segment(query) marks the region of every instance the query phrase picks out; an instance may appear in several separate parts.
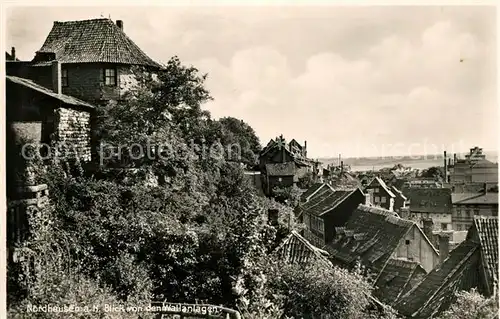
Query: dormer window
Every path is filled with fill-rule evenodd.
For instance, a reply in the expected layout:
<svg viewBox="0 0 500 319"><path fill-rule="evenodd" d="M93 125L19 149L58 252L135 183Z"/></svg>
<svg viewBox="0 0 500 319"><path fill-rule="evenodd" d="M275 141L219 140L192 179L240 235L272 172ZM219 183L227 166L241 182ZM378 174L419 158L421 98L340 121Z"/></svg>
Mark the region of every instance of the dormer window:
<svg viewBox="0 0 500 319"><path fill-rule="evenodd" d="M103 68L102 78L102 82L107 86L116 86L117 84L117 73L115 68L105 68L104 70Z"/></svg>

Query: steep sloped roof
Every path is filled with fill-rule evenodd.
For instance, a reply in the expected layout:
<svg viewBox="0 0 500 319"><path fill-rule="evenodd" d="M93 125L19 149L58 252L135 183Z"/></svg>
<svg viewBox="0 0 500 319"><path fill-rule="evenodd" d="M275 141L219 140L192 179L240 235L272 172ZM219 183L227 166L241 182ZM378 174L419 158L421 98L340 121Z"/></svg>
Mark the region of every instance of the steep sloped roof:
<svg viewBox="0 0 500 319"><path fill-rule="evenodd" d="M391 187L391 188L393 192L396 196L398 196L404 200L405 200L406 202L407 198L399 189L394 186Z"/></svg>
<svg viewBox="0 0 500 319"><path fill-rule="evenodd" d="M313 196L306 202L301 204L298 208L301 212L307 211L309 213L316 216L320 216L334 209L341 203L346 199L357 191L362 191L358 188L352 189L338 190L334 190L329 187L323 187Z"/></svg>
<svg viewBox="0 0 500 319"><path fill-rule="evenodd" d="M388 195L392 197L396 197L393 192L392 192L384 181L379 177L375 177L370 183L370 185L373 183L380 185Z"/></svg>
<svg viewBox="0 0 500 319"><path fill-rule="evenodd" d="M304 202L306 201L316 194L316 193L324 187L330 188L332 192L334 190L331 186L326 183L315 183L304 192L301 196L301 201Z"/></svg>
<svg viewBox="0 0 500 319"><path fill-rule="evenodd" d="M401 259L390 258L384 268L375 285L375 289L374 294L383 302L390 304L394 304L405 291L406 287L410 285L410 281L414 278L418 281L419 276L422 277L426 275L426 272L418 262Z"/></svg>
<svg viewBox="0 0 500 319"><path fill-rule="evenodd" d="M447 188L413 188L409 190L408 197L410 201L410 211L415 212L446 213L450 213L452 207L451 196L451 189Z"/></svg>
<svg viewBox="0 0 500 319"><path fill-rule="evenodd" d="M487 280L490 287L498 283L498 218L494 217L479 216L475 216L473 226L476 229L479 239L482 261L483 266L488 276Z"/></svg>
<svg viewBox="0 0 500 319"><path fill-rule="evenodd" d="M451 195L452 204L469 204L473 205L482 204L498 204L498 199L499 193L457 193Z"/></svg>
<svg viewBox="0 0 500 319"><path fill-rule="evenodd" d="M295 231L292 231L290 235L276 249L274 253L278 256L280 260L289 263L306 264L317 263L321 263L327 266L332 266L331 262L325 257L326 252L321 251L320 249L315 247L299 234Z"/></svg>
<svg viewBox="0 0 500 319"><path fill-rule="evenodd" d="M478 285L479 281L478 273L479 251L479 245L469 241L463 241L457 248L452 251L444 262L434 269L416 286L401 297L394 307L404 315L414 318L428 318L432 315L446 309L453 302L456 291L463 290L468 290Z"/></svg>
<svg viewBox="0 0 500 319"><path fill-rule="evenodd" d="M359 205L344 227L344 233L337 230L339 237L327 246L326 250L334 257L346 264L349 264L359 258L365 264L370 265L376 274L380 274L385 264L400 242L412 227L417 227L415 223L411 221L399 218L396 213L382 208L363 205Z"/></svg>
<svg viewBox="0 0 500 319"><path fill-rule="evenodd" d="M38 92L56 99L66 104L77 106L81 106L87 108L94 109L94 106L88 103L71 96L62 94L58 94L53 91L46 88L42 86L37 84L30 80L18 77L12 76L6 76L7 82L11 82L24 87Z"/></svg>
<svg viewBox="0 0 500 319"><path fill-rule="evenodd" d="M55 21L51 30L44 43L37 53L55 53L55 58L62 63L117 63L149 66L161 68L161 65L154 61L143 52L112 20L105 18L85 20L60 22Z"/></svg>

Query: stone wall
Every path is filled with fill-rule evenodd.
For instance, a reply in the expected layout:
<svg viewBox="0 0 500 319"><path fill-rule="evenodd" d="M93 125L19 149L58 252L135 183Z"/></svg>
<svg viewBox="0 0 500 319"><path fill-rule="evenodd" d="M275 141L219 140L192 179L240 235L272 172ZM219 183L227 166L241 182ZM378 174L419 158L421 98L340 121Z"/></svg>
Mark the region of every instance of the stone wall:
<svg viewBox="0 0 500 319"><path fill-rule="evenodd" d="M59 148L63 155L66 155L70 158L74 158L75 154L78 154L80 160L85 161L91 161L91 115L88 111L65 108L59 108L55 110L55 134L54 139L58 142Z"/></svg>
<svg viewBox="0 0 500 319"><path fill-rule="evenodd" d="M73 96L92 103L102 101L115 100L122 100L128 91L137 84L136 78L132 66L123 66L99 64L63 64L62 68L67 70L68 78L68 86L63 87L63 93L69 95ZM117 82L115 86L106 86L102 80L102 72L105 67L116 67L117 77Z"/></svg>

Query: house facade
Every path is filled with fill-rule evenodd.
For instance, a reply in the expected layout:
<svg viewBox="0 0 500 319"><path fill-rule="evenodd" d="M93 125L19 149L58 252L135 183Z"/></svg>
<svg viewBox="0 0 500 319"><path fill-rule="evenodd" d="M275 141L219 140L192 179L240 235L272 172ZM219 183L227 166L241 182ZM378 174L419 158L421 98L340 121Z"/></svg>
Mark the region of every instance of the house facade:
<svg viewBox="0 0 500 319"><path fill-rule="evenodd" d="M419 188L417 189L410 189L409 194L409 199L410 203L409 207L408 218L417 221L422 228L423 226L423 220L430 218L434 224L434 230L452 230L452 214L451 189L445 188Z"/></svg>
<svg viewBox="0 0 500 319"><path fill-rule="evenodd" d="M370 190L370 193L373 194L373 198L371 198L371 202L373 205L381 207L388 210L393 211L395 202L396 196L389 188L381 178L375 177L365 188L365 190Z"/></svg>
<svg viewBox="0 0 500 319"><path fill-rule="evenodd" d="M149 57L123 32L123 21L119 20L115 23L109 19L102 18L88 20L60 22L56 21L41 48L37 51L33 60L28 63L13 63L7 67L7 74L29 79L47 88L52 88L50 73L52 62L57 60L61 65L61 79L62 93L95 104L104 104L110 101L117 101L124 100L131 89L137 85L139 72L153 72L163 67Z"/></svg>
<svg viewBox="0 0 500 319"><path fill-rule="evenodd" d="M463 231L467 230L472 226L475 216L490 216L498 218L498 193L491 193L484 192L480 193L460 193L452 194L452 203L453 207L452 214L452 219L453 229L459 231L463 230Z"/></svg>
<svg viewBox="0 0 500 319"><path fill-rule="evenodd" d="M300 204L295 210L296 214L305 226L304 233L304 237L314 245L321 248L325 246L328 242L332 241L335 235L335 227L343 226L348 220L359 204L365 203L365 196L361 189L357 188L353 189L334 190L331 186L326 185L313 194L306 202Z"/></svg>

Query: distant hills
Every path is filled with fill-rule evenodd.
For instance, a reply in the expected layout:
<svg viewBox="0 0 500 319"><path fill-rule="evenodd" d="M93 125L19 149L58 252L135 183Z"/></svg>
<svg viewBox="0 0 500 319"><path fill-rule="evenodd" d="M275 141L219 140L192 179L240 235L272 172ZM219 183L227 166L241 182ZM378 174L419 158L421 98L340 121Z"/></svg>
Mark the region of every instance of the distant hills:
<svg viewBox="0 0 500 319"><path fill-rule="evenodd" d="M403 166L410 167L417 169L426 169L433 166L444 166L443 158L443 154L434 154L434 155L408 156L393 156L377 157L341 158L345 165L350 165L353 171L379 170L379 169L387 167L392 167L397 164L402 164ZM485 151L486 159L493 162L498 163L498 152L494 151ZM323 165L333 164L338 165L338 158L332 158L319 158L319 161L323 163ZM465 158L466 153L457 154L459 158ZM451 158L454 155L450 154Z"/></svg>

